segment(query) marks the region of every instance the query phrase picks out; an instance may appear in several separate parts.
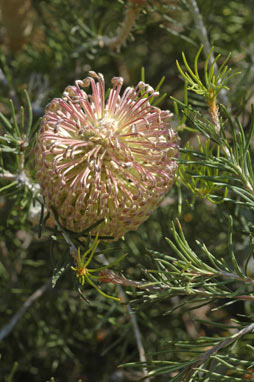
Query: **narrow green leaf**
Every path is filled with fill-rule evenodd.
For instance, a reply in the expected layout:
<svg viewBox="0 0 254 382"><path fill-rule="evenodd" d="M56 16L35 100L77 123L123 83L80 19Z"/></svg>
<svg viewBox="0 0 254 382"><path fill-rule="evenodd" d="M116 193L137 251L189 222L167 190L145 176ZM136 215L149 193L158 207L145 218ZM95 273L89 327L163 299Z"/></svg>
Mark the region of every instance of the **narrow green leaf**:
<svg viewBox="0 0 254 382"><path fill-rule="evenodd" d="M13 382L13 378L18 366L18 362L14 362L12 369L8 377L7 378L6 382Z"/></svg>
<svg viewBox="0 0 254 382"><path fill-rule="evenodd" d="M32 125L33 118L32 107L29 96L27 90L24 90L24 92L27 104L28 114L28 119L26 133L27 137L31 137L30 136Z"/></svg>
<svg viewBox="0 0 254 382"><path fill-rule="evenodd" d="M7 118L3 115L4 114L0 112L0 119L4 125L3 126L7 131L8 133L12 133L13 131L12 125L11 124Z"/></svg>
<svg viewBox="0 0 254 382"><path fill-rule="evenodd" d="M245 277L240 268L237 262L233 249L233 242L232 238L233 226L233 219L231 215L229 216L228 231L228 244L229 254L231 258L234 268L239 277Z"/></svg>
<svg viewBox="0 0 254 382"><path fill-rule="evenodd" d="M209 79L208 80L209 74L209 69L208 71L210 57L212 53L214 48L212 47L209 52L207 57L205 61L204 74L205 72L205 81L207 89L209 90L210 86Z"/></svg>
<svg viewBox="0 0 254 382"><path fill-rule="evenodd" d="M141 67L141 81L145 82L145 68L143 67Z"/></svg>
<svg viewBox="0 0 254 382"><path fill-rule="evenodd" d="M201 53L203 49L203 45L202 44L198 51L195 57L194 65L194 69L196 77L200 80L198 68L198 60Z"/></svg>
<svg viewBox="0 0 254 382"><path fill-rule="evenodd" d="M155 102L152 103L152 99L151 100L151 104L153 104L153 106L155 106L159 104L166 98L167 94L168 93L164 93L164 94L157 98Z"/></svg>
<svg viewBox="0 0 254 382"><path fill-rule="evenodd" d="M18 183L18 181L14 181L10 183L5 186L4 185L1 189L0 187L0 193L7 190L8 189L9 189L17 185Z"/></svg>
<svg viewBox="0 0 254 382"><path fill-rule="evenodd" d="M24 130L24 108L22 105L20 108L20 131L22 136L23 136Z"/></svg>
<svg viewBox="0 0 254 382"><path fill-rule="evenodd" d="M21 136L21 134L17 121L15 113L14 105L12 99L9 100L11 109L11 113L13 124L14 130L19 138Z"/></svg>
<svg viewBox="0 0 254 382"><path fill-rule="evenodd" d="M249 148L251 140L253 136L254 130L254 106L252 103L251 108L251 122L250 129L248 133L247 140L246 138L245 146L243 151L243 155L245 156L247 152L247 151Z"/></svg>
<svg viewBox="0 0 254 382"><path fill-rule="evenodd" d="M224 61L220 66L218 70L217 76L218 76L223 72L224 72L226 64L227 64L231 56L231 54L230 52Z"/></svg>

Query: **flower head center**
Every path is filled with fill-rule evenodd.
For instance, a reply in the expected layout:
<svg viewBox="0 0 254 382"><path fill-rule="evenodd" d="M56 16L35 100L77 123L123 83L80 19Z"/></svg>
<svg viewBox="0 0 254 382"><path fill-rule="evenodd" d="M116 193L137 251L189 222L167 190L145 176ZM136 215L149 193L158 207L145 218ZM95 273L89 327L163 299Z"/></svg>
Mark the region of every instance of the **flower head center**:
<svg viewBox="0 0 254 382"><path fill-rule="evenodd" d="M108 116L106 116L99 120L98 119L96 126L94 126L92 134L88 133L89 135L89 140L94 143L99 144L103 147L106 148L110 145L110 138L116 135L116 133L119 127L118 123L115 119Z"/></svg>
<svg viewBox="0 0 254 382"><path fill-rule="evenodd" d="M100 121L99 122L98 131L99 129L99 134L105 138L109 137L114 135L118 128L118 124L116 120L115 119L108 116L106 116Z"/></svg>

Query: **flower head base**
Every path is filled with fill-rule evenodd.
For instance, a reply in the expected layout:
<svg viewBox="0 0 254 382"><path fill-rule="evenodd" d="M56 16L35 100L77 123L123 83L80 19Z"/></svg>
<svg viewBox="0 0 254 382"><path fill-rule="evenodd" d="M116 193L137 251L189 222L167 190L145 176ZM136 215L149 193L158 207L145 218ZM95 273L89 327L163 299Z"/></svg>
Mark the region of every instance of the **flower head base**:
<svg viewBox="0 0 254 382"><path fill-rule="evenodd" d="M66 87L62 98L53 99L46 108L37 140L36 157L37 178L41 186L47 205L56 209L61 225L74 232L82 232L104 217L104 221L92 230L92 234L111 236L116 240L130 230L136 230L159 204L172 185L177 165L173 158L177 155L176 135L168 125L172 114L168 111L163 111L151 105L149 100L158 94L148 85L140 81L135 88L127 87L120 97L120 92L123 82L121 77L112 78L113 87L110 91L106 101L103 75L90 72L85 80L76 81L75 86ZM87 94L84 89L91 85L92 94Z"/></svg>

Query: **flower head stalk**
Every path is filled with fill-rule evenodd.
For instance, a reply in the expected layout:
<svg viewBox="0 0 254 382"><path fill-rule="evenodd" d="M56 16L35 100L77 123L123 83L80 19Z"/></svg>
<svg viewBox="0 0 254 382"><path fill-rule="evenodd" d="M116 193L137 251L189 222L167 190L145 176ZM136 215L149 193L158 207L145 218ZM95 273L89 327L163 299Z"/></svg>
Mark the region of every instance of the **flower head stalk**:
<svg viewBox="0 0 254 382"><path fill-rule="evenodd" d="M112 82L113 86L105 100L105 87L103 75L91 71L86 79L76 81L74 86L68 86L65 90L62 98L54 98L46 108L36 145L36 173L47 205L57 211L60 223L66 228L75 232L82 232L103 218L102 223L94 227L91 233L95 235L111 236L116 240L130 230L136 230L140 224L146 220L172 186L177 166L174 158L177 154L178 147L176 133L170 128L169 123L172 114L151 105L149 100L158 94L148 85L140 81L135 88L127 87L120 96L123 81L122 77L113 77ZM91 95L85 91L86 87L91 87Z"/></svg>

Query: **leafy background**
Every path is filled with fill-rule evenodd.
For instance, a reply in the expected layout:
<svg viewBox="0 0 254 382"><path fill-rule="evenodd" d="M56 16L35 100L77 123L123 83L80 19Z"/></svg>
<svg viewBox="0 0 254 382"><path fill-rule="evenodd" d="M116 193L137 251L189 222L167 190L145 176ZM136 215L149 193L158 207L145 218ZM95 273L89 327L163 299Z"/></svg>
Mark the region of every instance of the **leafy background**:
<svg viewBox="0 0 254 382"><path fill-rule="evenodd" d="M2 0L0 21L1 61L0 111L11 121L9 99L12 99L16 110L27 103L23 92L26 88L31 101L35 126L48 102L54 97L60 96L64 88L78 79L86 77L88 71L93 70L104 74L108 87L112 76L124 76L126 86L140 81L142 66L145 72L146 81L155 87L163 75L165 79L160 91L167 94L160 107L175 109L171 96L184 101L184 84L176 65L183 51L191 63L202 42L190 0L159 1L61 0L8 0ZM111 382L136 381L143 377L135 336L126 306L105 298L87 285L84 292L90 303L85 303L78 294L71 269L67 269L54 289L48 289L29 308L8 335L0 343L0 378L4 381L82 381ZM199 251L196 241L204 242L217 259L226 258L228 250L228 216L232 214L234 225L234 246L240 266L244 264L250 250L249 234L253 231L253 210L229 201L219 205L213 204L205 198L193 198L193 193L179 181L162 204L138 230L127 234L125 240L100 247L110 261L124 252L129 254L115 269L131 280L149 280L149 270L161 270L162 264L155 260L164 256L176 256L165 237L173 241L172 222L179 218L187 241L194 250ZM159 292L149 293L130 287L125 288L141 332L149 370L154 373L153 381L170 381L178 374L172 370L159 371L167 361L183 364L197 355L196 341L205 337L216 339L234 334L234 323L249 324L253 318L253 301L248 301L224 299L204 298L199 302L176 293ZM22 189L0 197L1 214L0 225L0 328L4 327L34 292L49 281L55 265L69 259L65 244L57 239L53 251L50 233L45 229L40 239L38 233L38 222L32 222L30 211L32 201L30 192ZM214 53L224 56L232 53L229 63L233 70L242 73L232 79L227 97L230 116L239 118L247 132L250 127L254 85L254 4L252 0L237 1L207 0L197 2ZM231 367L221 364L216 370L232 381L237 366L243 371L237 380L247 379L244 369L253 367L253 334L248 333L231 351ZM115 36L129 7L137 7L138 14L128 37L118 50L103 45L102 36ZM204 100L196 94L190 94L189 101L193 108L208 117L207 107ZM11 169L16 166L11 153L2 153L0 167ZM188 141L196 145L193 132L179 131L182 148ZM220 376L208 375L196 376L195 381L225 380ZM27 157L26 166L33 178L33 149ZM101 288L112 296L118 293L115 285L107 284ZM205 54L199 60L200 71L204 68ZM204 342L201 348L203 352L212 344ZM163 275L159 273L159 282L163 283ZM172 123L176 128L178 123L175 117ZM239 285L235 282L231 294ZM118 367L132 362L130 367ZM180 341L182 348L174 345ZM1 184L6 185L6 181L0 179ZM178 197L181 189L181 203Z"/></svg>

